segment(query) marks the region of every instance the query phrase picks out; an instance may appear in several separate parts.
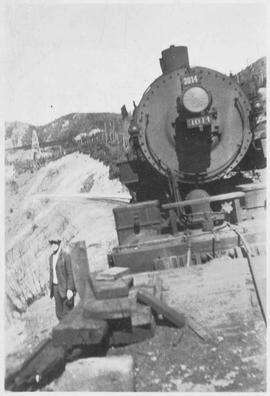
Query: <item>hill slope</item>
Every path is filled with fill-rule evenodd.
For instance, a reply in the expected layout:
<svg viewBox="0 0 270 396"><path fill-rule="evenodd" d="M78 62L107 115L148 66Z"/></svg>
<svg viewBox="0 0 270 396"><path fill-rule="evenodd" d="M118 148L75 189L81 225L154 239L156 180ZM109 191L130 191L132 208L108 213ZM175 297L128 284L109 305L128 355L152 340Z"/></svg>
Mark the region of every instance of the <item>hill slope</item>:
<svg viewBox="0 0 270 396"><path fill-rule="evenodd" d="M79 134L88 132L96 128L103 130L113 130L118 133L123 134L123 123L120 114L108 113L72 113L56 119L52 122L42 126L36 126L29 124L16 121L17 122L5 122L5 133L6 147L17 147L31 144L32 134L33 130L35 130L41 144L45 142L56 141L68 144L68 143L72 142L72 139Z"/></svg>
<svg viewBox="0 0 270 396"><path fill-rule="evenodd" d="M41 168L33 175L22 174L16 177L16 192L10 182L6 185L6 273L7 317L14 310L22 312L37 298L46 292L48 285L48 274L49 238L52 233L61 234L65 244L75 240L86 240L89 262L93 271L102 268L107 265L107 252L110 247L117 244L112 211L113 207L120 204L103 201L93 201L84 198L82 191L91 178L90 193L96 195L110 195L122 197L124 192L128 199L129 195L118 180L109 180L109 169L100 162L83 154L73 153L52 162Z"/></svg>

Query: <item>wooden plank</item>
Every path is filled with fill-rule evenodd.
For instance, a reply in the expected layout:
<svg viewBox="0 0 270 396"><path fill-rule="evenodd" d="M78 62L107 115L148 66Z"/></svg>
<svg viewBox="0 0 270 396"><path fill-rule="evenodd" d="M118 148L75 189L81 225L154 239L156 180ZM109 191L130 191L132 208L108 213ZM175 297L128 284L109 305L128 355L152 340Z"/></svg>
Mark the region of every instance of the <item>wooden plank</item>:
<svg viewBox="0 0 270 396"><path fill-rule="evenodd" d="M71 248L70 254L71 258L73 273L75 283L77 291L82 300L85 296L85 289L90 286L87 282L89 275L89 266L85 241L78 241L70 244Z"/></svg>
<svg viewBox="0 0 270 396"><path fill-rule="evenodd" d="M105 280L112 281L121 278L121 277L130 273L130 268L120 267L112 267L97 273L96 277L95 277L97 281L107 281Z"/></svg>
<svg viewBox="0 0 270 396"><path fill-rule="evenodd" d="M160 300L153 296L145 292L140 291L137 293L137 297L138 301L148 305L152 307L157 313L161 314L178 327L180 328L184 326L185 324L185 315L168 306L168 305L160 301Z"/></svg>
<svg viewBox="0 0 270 396"><path fill-rule="evenodd" d="M113 299L99 300L85 299L83 306L83 314L84 318L99 319L119 319L129 317L131 316L131 301L127 298L117 298Z"/></svg>
<svg viewBox="0 0 270 396"><path fill-rule="evenodd" d="M100 281L96 280L96 274L92 273L91 273L89 278L91 287L97 300L111 299L114 298L127 297L129 293L129 287L127 283L121 279L119 279L111 281Z"/></svg>
<svg viewBox="0 0 270 396"><path fill-rule="evenodd" d="M54 346L63 346L69 348L74 346L87 345L96 345L102 342L107 333L108 329L108 325L104 320L100 320L88 319L84 317L83 312L83 302L80 302L71 312L70 314L63 318L63 319L58 325L54 327L52 332L53 342Z"/></svg>

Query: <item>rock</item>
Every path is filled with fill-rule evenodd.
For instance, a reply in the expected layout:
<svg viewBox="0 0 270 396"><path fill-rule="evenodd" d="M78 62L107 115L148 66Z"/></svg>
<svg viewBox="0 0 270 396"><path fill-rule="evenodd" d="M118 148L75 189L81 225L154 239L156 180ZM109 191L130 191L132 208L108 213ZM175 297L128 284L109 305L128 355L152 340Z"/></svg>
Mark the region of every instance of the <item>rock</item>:
<svg viewBox="0 0 270 396"><path fill-rule="evenodd" d="M62 392L70 391L109 392L134 392L134 367L133 358L128 355L123 355L121 356L117 356L97 358L90 358L78 360L74 362L66 364L66 369L62 376L49 385L48 390Z"/></svg>

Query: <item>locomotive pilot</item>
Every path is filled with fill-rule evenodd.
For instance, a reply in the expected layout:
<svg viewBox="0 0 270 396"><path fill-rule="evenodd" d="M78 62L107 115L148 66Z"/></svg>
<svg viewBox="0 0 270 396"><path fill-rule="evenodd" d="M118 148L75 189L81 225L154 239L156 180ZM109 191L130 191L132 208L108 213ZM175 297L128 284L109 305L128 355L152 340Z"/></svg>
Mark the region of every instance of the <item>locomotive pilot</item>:
<svg viewBox="0 0 270 396"><path fill-rule="evenodd" d="M50 298L54 297L55 303L55 309L56 315L59 321L67 314L73 309L74 305L75 289L75 285L73 275L70 255L61 248L61 239L58 237L54 237L49 240L49 244L51 245L51 254L49 258L49 267L50 271L49 282Z"/></svg>

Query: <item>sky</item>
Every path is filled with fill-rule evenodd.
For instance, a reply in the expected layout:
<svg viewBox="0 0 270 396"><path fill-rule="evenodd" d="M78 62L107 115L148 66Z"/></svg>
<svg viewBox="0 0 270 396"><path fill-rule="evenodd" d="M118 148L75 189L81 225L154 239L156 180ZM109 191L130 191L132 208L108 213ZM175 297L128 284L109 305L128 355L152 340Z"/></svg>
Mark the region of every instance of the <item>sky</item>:
<svg viewBox="0 0 270 396"><path fill-rule="evenodd" d="M167 1L162 3L128 1L118 4L111 1L95 3L85 2L41 1L19 1L11 0L6 3L4 15L4 28L5 120L26 122L36 125L42 125L66 114L74 112L120 112L121 105L126 104L128 110L132 110L132 100L138 103L143 93L150 83L161 74L159 60L162 50L172 45L183 45L188 46L190 65L208 67L224 73L237 72L259 58L266 55L266 9L264 3L257 2L241 3L219 3Z"/></svg>

